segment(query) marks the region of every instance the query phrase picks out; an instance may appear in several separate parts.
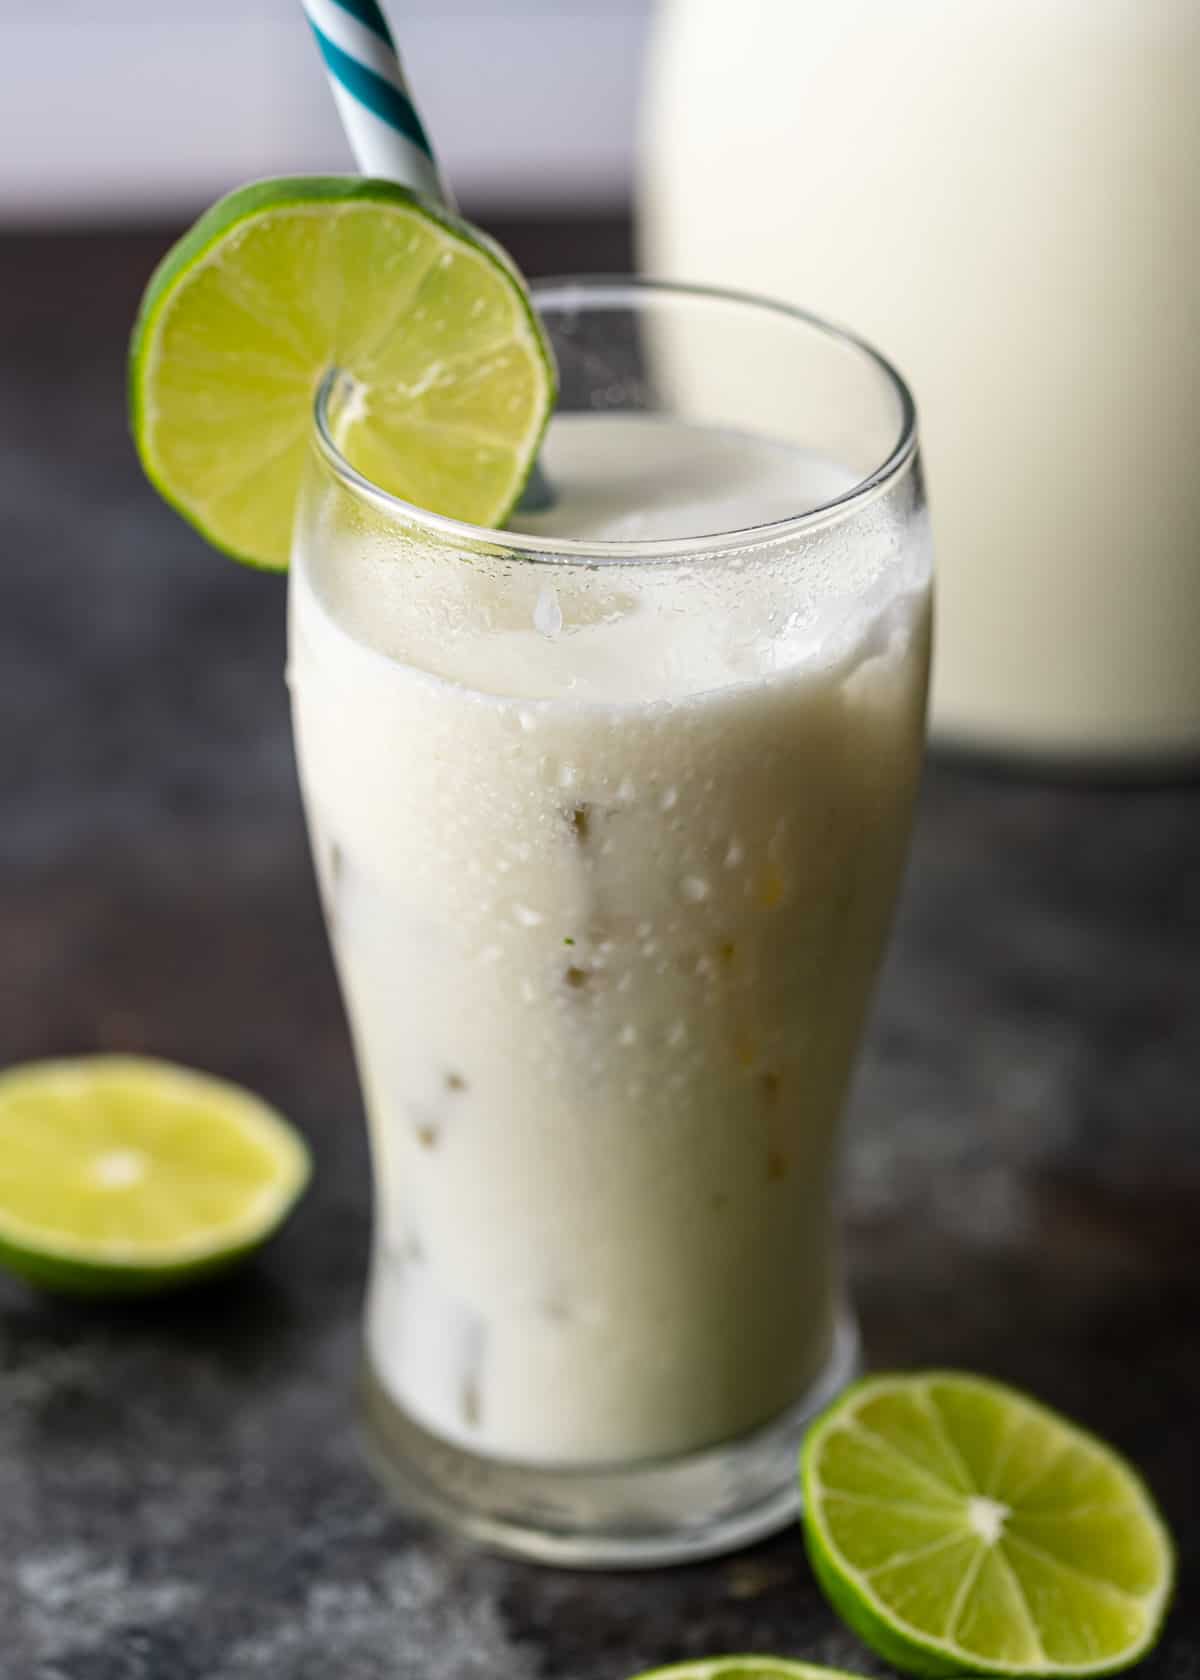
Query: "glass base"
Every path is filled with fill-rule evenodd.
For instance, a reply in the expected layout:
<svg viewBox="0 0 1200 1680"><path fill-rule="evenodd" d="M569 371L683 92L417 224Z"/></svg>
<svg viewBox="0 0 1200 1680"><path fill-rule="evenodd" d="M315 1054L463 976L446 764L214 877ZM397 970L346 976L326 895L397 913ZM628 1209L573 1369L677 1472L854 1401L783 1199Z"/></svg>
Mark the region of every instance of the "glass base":
<svg viewBox="0 0 1200 1680"><path fill-rule="evenodd" d="M547 1469L489 1460L450 1446L413 1422L386 1394L367 1363L363 1371L362 1416L368 1458L386 1486L408 1507L493 1549L546 1564L577 1568L644 1568L699 1559L733 1551L781 1529L796 1518L800 1507L796 1457L806 1427L859 1370L859 1340L853 1319L840 1318L828 1363L803 1398L770 1424L736 1440L696 1452L621 1468Z"/></svg>

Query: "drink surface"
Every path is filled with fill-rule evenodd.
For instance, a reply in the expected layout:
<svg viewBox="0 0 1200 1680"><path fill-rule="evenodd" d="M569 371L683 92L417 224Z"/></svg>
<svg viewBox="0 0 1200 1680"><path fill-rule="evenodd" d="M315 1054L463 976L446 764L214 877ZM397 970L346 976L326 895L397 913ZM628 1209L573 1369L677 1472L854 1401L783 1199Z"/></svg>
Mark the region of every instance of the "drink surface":
<svg viewBox="0 0 1200 1680"><path fill-rule="evenodd" d="M297 554L292 577L291 674L301 775L321 884L363 1078L379 1187L367 1350L379 1383L419 1423L460 1446L519 1461L570 1466L650 1458L732 1438L770 1420L802 1396L828 1358L839 1297L829 1207L834 1131L902 865L920 751L928 644L928 553L882 516L850 542L802 531L750 552L594 566L524 563L332 527ZM818 506L851 486L841 469L767 442L638 416L568 416L553 425L544 460L560 500L530 531L624 541L737 529Z"/></svg>
<svg viewBox="0 0 1200 1680"><path fill-rule="evenodd" d="M549 509L535 516L516 515L517 528L541 536L619 542L682 539L742 530L792 518L835 499L853 488L854 476L841 466L772 440L721 429L692 426L649 415L630 414L619 417L580 415L559 418L549 429L541 463L557 493Z"/></svg>

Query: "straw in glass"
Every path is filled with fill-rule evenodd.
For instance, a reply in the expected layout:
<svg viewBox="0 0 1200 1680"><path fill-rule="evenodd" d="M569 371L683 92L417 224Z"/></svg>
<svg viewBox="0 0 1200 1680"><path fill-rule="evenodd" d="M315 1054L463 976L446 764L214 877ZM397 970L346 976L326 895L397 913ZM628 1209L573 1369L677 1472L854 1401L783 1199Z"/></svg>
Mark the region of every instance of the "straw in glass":
<svg viewBox="0 0 1200 1680"><path fill-rule="evenodd" d="M376 0L302 0L357 166L363 174L394 180L451 207L453 197L438 165L426 131L413 102L389 28Z"/></svg>

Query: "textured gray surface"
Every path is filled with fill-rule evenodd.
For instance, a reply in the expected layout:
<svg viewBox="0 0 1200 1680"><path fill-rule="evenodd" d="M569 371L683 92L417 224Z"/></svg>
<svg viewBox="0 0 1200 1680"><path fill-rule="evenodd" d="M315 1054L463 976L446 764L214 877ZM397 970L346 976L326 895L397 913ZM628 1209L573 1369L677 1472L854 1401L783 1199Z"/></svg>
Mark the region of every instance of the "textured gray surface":
<svg viewBox="0 0 1200 1680"><path fill-rule="evenodd" d="M274 1246L245 1272L185 1299L116 1309L55 1304L0 1281L0 1677L4 1680L541 1680L622 1680L641 1666L692 1653L760 1647L882 1673L819 1601L795 1533L728 1562L645 1577L575 1577L502 1562L436 1538L389 1506L359 1462L352 1431L356 1323L367 1248L367 1173L358 1099L305 851L291 763L282 677L283 589L209 555L140 483L121 424L120 345L141 281L161 239L0 241L4 383L0 388L0 1062L97 1047L148 1049L243 1079L283 1106L310 1135L318 1163L313 1193ZM1200 787L1138 792L1042 786L939 764L928 775L903 910L852 1111L844 1195L854 1282L873 1362L966 1364L1027 1385L1119 1442L1141 1463L1177 1526L1186 1562L1181 1601L1148 1674L1200 1680L1197 1436L1200 1413ZM619 229L514 229L517 251L534 270L622 260Z"/></svg>

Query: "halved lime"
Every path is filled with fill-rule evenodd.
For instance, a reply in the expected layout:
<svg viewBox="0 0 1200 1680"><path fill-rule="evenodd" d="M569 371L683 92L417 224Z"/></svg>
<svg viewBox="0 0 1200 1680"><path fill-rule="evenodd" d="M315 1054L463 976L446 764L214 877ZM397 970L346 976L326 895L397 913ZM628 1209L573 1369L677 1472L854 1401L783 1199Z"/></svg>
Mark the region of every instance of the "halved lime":
<svg viewBox="0 0 1200 1680"><path fill-rule="evenodd" d="M40 1285L79 1294L143 1292L174 1285L228 1264L262 1243L284 1218L308 1181L309 1153L297 1132L265 1103L230 1083L163 1062L117 1055L27 1064L0 1075L0 1263Z"/></svg>
<svg viewBox="0 0 1200 1680"><path fill-rule="evenodd" d="M975 1376L936 1372L873 1377L849 1389L808 1433L802 1456L805 1531L813 1569L838 1614L883 1658L908 1673L1075 1676L1107 1674L1136 1662L1154 1645L1170 1595L1174 1570L1171 1538L1143 1482L1112 1449L1063 1418L1010 1388Z"/></svg>
<svg viewBox="0 0 1200 1680"><path fill-rule="evenodd" d="M769 1656L740 1655L692 1660L650 1671L638 1676L635 1680L862 1680L857 1676L849 1676L840 1671L820 1666Z"/></svg>
<svg viewBox="0 0 1200 1680"><path fill-rule="evenodd" d="M354 466L379 487L437 513L485 526L500 525L519 499L556 395L554 362L519 275L507 256L481 232L391 182L355 177L296 177L251 184L222 199L172 248L147 285L130 347L130 411L134 441L149 479L214 545L247 562L276 569L287 565L296 495L310 443L314 394L325 372L336 365L357 386L354 402L345 404L337 444Z"/></svg>

